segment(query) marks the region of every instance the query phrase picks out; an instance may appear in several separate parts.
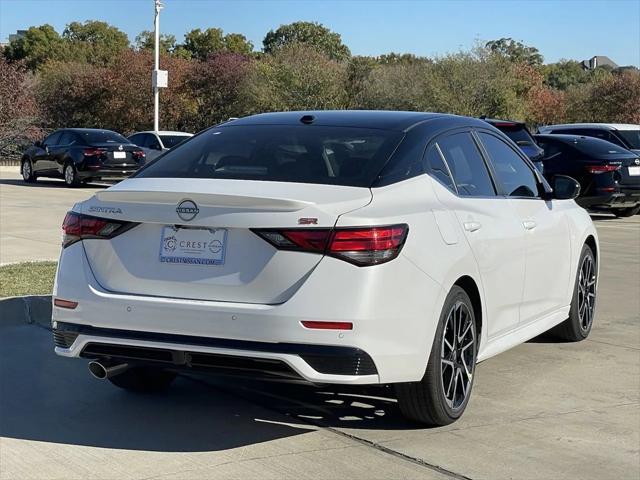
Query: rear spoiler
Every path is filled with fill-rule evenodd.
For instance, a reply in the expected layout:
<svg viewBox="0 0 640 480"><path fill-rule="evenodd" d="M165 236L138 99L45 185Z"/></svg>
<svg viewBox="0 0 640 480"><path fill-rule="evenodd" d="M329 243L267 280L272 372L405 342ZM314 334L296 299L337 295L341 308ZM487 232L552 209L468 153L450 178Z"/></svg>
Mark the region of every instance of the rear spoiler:
<svg viewBox="0 0 640 480"><path fill-rule="evenodd" d="M198 206L225 208L232 208L284 212L299 211L314 204L311 202L256 195L239 195L229 194L180 191L151 191L123 190L110 189L95 193L98 200L108 202L145 204L156 204L176 205L185 200L194 201Z"/></svg>

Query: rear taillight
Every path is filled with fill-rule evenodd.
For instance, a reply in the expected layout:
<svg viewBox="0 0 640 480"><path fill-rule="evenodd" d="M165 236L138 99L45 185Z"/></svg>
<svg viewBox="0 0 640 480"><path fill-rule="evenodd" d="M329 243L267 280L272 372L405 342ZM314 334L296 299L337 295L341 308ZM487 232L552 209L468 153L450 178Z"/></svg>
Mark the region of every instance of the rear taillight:
<svg viewBox="0 0 640 480"><path fill-rule="evenodd" d="M106 150L98 148L85 148L83 151L84 156L92 157L93 156L100 156L106 153Z"/></svg>
<svg viewBox="0 0 640 480"><path fill-rule="evenodd" d="M62 227L63 233L62 247L64 248L80 240L87 239L107 239L112 238L132 228L137 223L125 222L111 219L107 219L84 215L73 212L68 212L65 217Z"/></svg>
<svg viewBox="0 0 640 480"><path fill-rule="evenodd" d="M616 170L620 169L621 165L590 165L585 167L588 172L592 174L597 174L616 171Z"/></svg>
<svg viewBox="0 0 640 480"><path fill-rule="evenodd" d="M134 158L135 159L139 161L145 158L145 154L144 151L140 150L135 150L137 151L133 151L132 154Z"/></svg>
<svg viewBox="0 0 640 480"><path fill-rule="evenodd" d="M282 229L254 230L254 232L277 248L283 250L293 250L324 254L339 258L359 266L368 266L380 264L396 258L402 248L408 232L408 225L402 225L367 227L343 227L332 229Z"/></svg>

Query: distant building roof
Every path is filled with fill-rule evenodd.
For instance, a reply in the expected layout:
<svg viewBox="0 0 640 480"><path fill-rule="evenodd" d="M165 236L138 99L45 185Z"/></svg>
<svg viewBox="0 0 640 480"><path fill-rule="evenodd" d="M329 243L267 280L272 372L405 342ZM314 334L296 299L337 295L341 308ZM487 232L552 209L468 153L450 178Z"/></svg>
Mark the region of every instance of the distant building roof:
<svg viewBox="0 0 640 480"><path fill-rule="evenodd" d="M581 61L582 68L589 70L593 70L599 67L605 66L614 69L618 68L618 65L614 62L607 56L595 56L590 59Z"/></svg>

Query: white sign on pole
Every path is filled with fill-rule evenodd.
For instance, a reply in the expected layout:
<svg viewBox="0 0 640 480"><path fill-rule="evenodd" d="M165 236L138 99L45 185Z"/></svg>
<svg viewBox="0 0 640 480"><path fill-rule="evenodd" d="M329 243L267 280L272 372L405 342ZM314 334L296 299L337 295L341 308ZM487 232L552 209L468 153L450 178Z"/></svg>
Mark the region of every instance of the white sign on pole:
<svg viewBox="0 0 640 480"><path fill-rule="evenodd" d="M168 71L164 70L152 70L152 84L153 88L168 88Z"/></svg>

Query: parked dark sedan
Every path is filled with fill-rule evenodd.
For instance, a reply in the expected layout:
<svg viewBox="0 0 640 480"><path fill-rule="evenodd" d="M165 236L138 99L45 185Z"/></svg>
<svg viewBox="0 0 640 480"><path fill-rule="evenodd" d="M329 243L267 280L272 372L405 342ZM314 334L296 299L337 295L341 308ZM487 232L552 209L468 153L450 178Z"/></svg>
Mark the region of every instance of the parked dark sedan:
<svg viewBox="0 0 640 480"><path fill-rule="evenodd" d="M543 163L544 152L542 148L536 144L536 142L526 126L524 122L496 119L481 117L481 119L489 123L507 135L513 142L517 144L520 148L529 158L540 172L544 173L544 161Z"/></svg>
<svg viewBox="0 0 640 480"><path fill-rule="evenodd" d="M557 174L568 175L578 180L581 185L581 194L576 200L582 207L597 210L607 210L621 217L632 216L640 211L640 159L637 154L607 141L585 136L548 134L550 135L535 135L536 142L544 149L545 176L550 180Z"/></svg>
<svg viewBox="0 0 640 480"><path fill-rule="evenodd" d="M95 129L78 129L59 130L49 135L41 142L37 142L25 152L21 164L21 171L25 182L33 182L39 177L63 178L68 187L75 187L82 183L97 179L108 180L119 180L127 177L136 171L144 162L145 155L143 151L120 134L109 130Z"/></svg>

